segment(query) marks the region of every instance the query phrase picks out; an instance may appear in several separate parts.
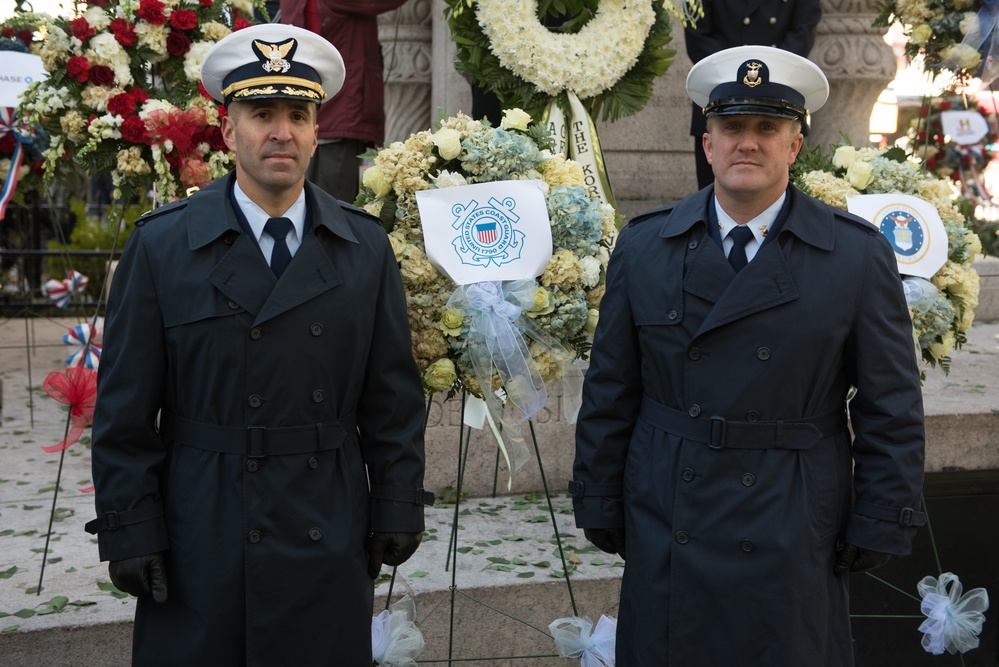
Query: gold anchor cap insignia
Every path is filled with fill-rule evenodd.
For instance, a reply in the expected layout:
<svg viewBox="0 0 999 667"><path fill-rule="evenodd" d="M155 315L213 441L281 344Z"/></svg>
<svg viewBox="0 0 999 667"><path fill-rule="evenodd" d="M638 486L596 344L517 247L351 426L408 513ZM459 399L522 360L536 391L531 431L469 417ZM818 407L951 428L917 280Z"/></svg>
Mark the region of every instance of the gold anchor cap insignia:
<svg viewBox="0 0 999 667"><path fill-rule="evenodd" d="M747 63L748 71L744 77L742 83L751 88L754 88L763 82L759 75L759 71L762 66L760 63L754 62Z"/></svg>
<svg viewBox="0 0 999 667"><path fill-rule="evenodd" d="M264 57L262 66L265 71L282 73L286 72L291 68L291 64L286 58L289 54L295 45L295 40L291 39L281 44L269 44L254 40L254 46L260 55Z"/></svg>

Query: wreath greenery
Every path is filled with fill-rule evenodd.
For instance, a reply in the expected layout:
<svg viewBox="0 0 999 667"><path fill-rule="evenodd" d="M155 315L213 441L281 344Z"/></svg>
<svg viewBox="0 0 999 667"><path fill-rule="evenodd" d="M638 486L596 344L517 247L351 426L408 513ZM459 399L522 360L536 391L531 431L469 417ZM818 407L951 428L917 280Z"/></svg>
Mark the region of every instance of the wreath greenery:
<svg viewBox="0 0 999 667"><path fill-rule="evenodd" d="M615 41L644 40L633 65L622 75L585 97L576 90L591 117L611 121L631 115L641 110L652 96L654 79L664 74L672 63L676 51L667 47L672 38L670 15L686 20L699 12L699 1L679 0L684 12L683 17L671 0L644 0L628 3L622 0L541 0L446 0L445 13L457 51L456 66L459 72L471 76L480 87L497 95L505 108L520 107L537 119L554 96L564 97L564 86L553 95L524 78L502 61L482 25L482 11L501 6L513 21L523 23L525 13L533 11L540 25L556 35L575 36L578 40L577 49L580 53L595 54L591 59L607 58L609 66L615 50L607 48L608 34L615 34ZM627 21L622 24L601 26L601 30L583 29L595 21L607 22L623 13L633 13L638 16L649 12L653 15L647 31ZM533 48L520 49L523 69L566 67L578 69L578 63L547 63L536 57ZM506 34L508 39L516 39L516 34L495 25L494 34Z"/></svg>

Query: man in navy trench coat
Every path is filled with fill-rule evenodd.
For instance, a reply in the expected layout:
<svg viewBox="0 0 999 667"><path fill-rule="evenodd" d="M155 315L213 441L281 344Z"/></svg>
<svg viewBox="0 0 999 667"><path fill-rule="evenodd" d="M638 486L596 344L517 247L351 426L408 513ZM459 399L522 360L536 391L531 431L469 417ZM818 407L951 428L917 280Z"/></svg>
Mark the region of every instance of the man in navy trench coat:
<svg viewBox="0 0 999 667"><path fill-rule="evenodd" d="M801 147L800 123L809 108L818 109L829 93L822 71L799 56L768 47L741 47L716 53L691 69L687 92L710 116L705 148L716 175L715 187L634 219L621 234L611 260L577 427L573 491L576 523L596 546L625 557L616 646L618 667L807 667L853 665L846 573L868 569L908 553L915 528L924 522L919 503L923 472L924 431L919 376L909 316L892 250L873 225L803 194L788 183L788 169Z"/></svg>
<svg viewBox="0 0 999 667"><path fill-rule="evenodd" d="M373 583L381 564L399 565L417 549L423 529L423 391L413 358L403 287L389 242L379 222L304 181L305 170L316 144L316 110L322 98L335 94L343 80L343 62L331 44L303 28L266 24L238 31L218 43L203 61L202 80L209 94L228 105L222 133L236 156L236 173L140 219L126 247L111 288L94 426L93 463L98 517L87 529L98 532L101 560L108 560L113 582L138 597L133 642L133 665L179 667L370 666ZM286 217L292 229L273 231L267 217Z"/></svg>

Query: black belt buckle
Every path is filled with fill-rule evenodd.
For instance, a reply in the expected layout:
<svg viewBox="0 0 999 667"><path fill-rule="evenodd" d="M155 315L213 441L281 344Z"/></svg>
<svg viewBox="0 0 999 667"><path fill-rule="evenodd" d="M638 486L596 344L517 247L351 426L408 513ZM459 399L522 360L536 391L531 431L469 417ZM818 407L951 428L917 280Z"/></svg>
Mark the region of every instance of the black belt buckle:
<svg viewBox="0 0 999 667"><path fill-rule="evenodd" d="M724 417L716 416L712 416L709 420L710 427L709 431L708 446L713 449L718 450L724 450L727 436L727 421Z"/></svg>
<svg viewBox="0 0 999 667"><path fill-rule="evenodd" d="M247 427L247 444L246 453L248 458L264 458L266 455L266 427Z"/></svg>

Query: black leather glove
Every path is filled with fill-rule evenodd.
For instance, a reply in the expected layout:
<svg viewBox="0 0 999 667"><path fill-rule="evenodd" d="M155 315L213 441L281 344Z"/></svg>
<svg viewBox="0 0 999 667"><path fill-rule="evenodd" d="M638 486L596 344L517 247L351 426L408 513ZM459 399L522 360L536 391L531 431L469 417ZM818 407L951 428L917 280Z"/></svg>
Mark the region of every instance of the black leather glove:
<svg viewBox="0 0 999 667"><path fill-rule="evenodd" d="M385 533L375 532L369 538L367 547L368 557L368 574L371 579L377 579L382 564L397 566L408 560L416 551L422 540L422 532L412 533Z"/></svg>
<svg viewBox="0 0 999 667"><path fill-rule="evenodd" d="M156 603L166 602L168 594L165 559L162 553L155 553L117 561L110 561L109 566L109 573L113 584L120 590L140 598L151 595Z"/></svg>
<svg viewBox="0 0 999 667"><path fill-rule="evenodd" d="M849 572L864 572L875 569L884 565L891 559L890 555L861 548L849 543L845 543L842 549L838 552L834 569L834 575L841 576Z"/></svg>
<svg viewBox="0 0 999 667"><path fill-rule="evenodd" d="M584 529L584 535L586 539L606 553L616 554L626 561L625 544L625 529L622 527L613 529L591 528Z"/></svg>

